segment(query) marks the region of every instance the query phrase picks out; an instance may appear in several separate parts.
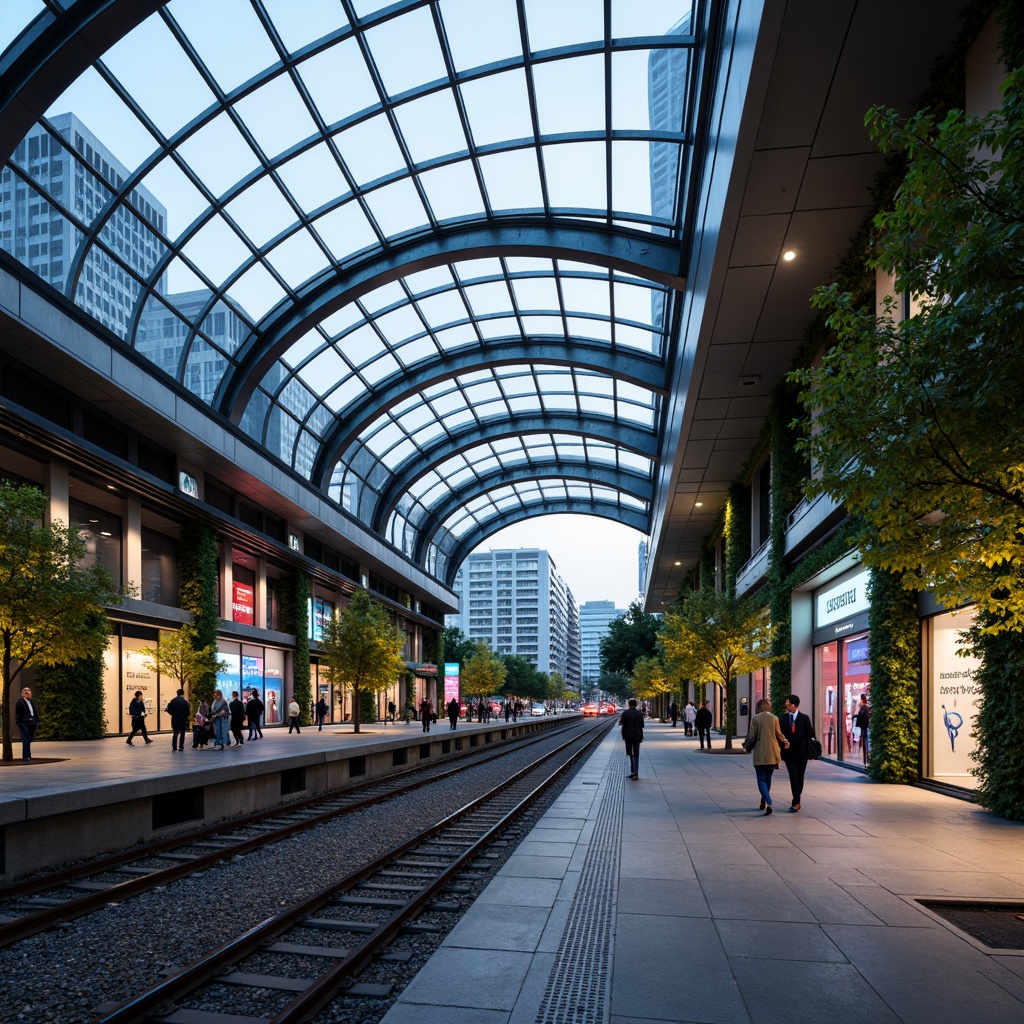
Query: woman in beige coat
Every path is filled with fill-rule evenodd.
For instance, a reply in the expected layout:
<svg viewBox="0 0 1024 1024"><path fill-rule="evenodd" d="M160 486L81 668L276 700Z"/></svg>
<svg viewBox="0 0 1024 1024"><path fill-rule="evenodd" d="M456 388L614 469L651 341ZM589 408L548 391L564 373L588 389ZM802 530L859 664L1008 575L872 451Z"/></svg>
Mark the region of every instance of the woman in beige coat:
<svg viewBox="0 0 1024 1024"><path fill-rule="evenodd" d="M762 698L757 704L757 713L752 719L749 733L744 742L744 749L752 753L758 788L761 794L760 809L764 810L766 816L771 814L773 809L770 791L773 772L780 766L780 745L788 747L788 742L782 733L777 717L771 713L771 701Z"/></svg>

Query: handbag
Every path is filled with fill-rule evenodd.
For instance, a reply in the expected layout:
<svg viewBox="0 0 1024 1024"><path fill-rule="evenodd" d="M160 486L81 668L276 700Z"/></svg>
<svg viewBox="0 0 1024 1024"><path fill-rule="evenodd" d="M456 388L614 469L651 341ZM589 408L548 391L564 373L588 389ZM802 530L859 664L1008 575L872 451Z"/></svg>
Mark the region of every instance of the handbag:
<svg viewBox="0 0 1024 1024"><path fill-rule="evenodd" d="M823 751L821 742L815 737L811 737L808 742L808 755L809 759L817 760L822 757Z"/></svg>

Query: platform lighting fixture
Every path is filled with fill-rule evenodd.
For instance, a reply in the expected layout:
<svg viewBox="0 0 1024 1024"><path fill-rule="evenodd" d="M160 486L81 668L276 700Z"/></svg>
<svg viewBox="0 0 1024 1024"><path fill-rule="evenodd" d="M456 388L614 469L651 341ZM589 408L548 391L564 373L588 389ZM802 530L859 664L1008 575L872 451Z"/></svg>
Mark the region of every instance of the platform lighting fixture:
<svg viewBox="0 0 1024 1024"><path fill-rule="evenodd" d="M695 501L695 507L699 507L698 508L703 506L703 502L699 501Z"/></svg>
<svg viewBox="0 0 1024 1024"><path fill-rule="evenodd" d="M681 565L681 561L675 561L674 564L677 567Z"/></svg>
<svg viewBox="0 0 1024 1024"><path fill-rule="evenodd" d="M795 251L791 250L788 250L783 253L783 261L789 262L795 259L796 255Z"/></svg>

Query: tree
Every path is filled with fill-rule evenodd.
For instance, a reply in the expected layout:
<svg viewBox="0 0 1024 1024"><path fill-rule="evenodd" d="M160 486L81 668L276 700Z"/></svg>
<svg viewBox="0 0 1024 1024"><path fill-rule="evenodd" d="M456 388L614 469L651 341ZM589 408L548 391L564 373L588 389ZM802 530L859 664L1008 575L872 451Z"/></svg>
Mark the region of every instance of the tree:
<svg viewBox="0 0 1024 1024"><path fill-rule="evenodd" d="M392 624L386 609L364 590L355 590L347 607L329 619L325 625L321 644L323 661L330 681L336 685L349 687L353 692L353 710L354 732L360 731L362 693L377 693L394 683L399 674L405 671L406 663L401 653L405 642L405 634Z"/></svg>
<svg viewBox="0 0 1024 1024"><path fill-rule="evenodd" d="M600 690L617 698L624 700L632 694L632 688L629 675L621 672L613 672L603 671L600 676L597 684Z"/></svg>
<svg viewBox="0 0 1024 1024"><path fill-rule="evenodd" d="M649 701L671 690L671 681L664 665L658 657L639 658L634 665L633 672L630 680L633 694L638 700Z"/></svg>
<svg viewBox="0 0 1024 1024"><path fill-rule="evenodd" d="M506 668L501 658L494 654L486 643L474 643L472 652L460 666L460 683L463 693L486 697L500 692L506 680Z"/></svg>
<svg viewBox="0 0 1024 1024"><path fill-rule="evenodd" d="M661 638L667 660L682 676L700 683L712 683L722 687L726 695L725 749L731 749L736 717L735 681L737 675L755 672L778 659L770 653L776 628L770 621L768 608L741 601L732 596L708 589L693 593L666 613Z"/></svg>
<svg viewBox="0 0 1024 1024"><path fill-rule="evenodd" d="M12 734L15 681L31 665L66 665L85 659L101 657L109 642L110 626L103 607L118 603L121 598L110 573L101 563L81 564L87 553L87 545L76 530L56 520L44 526L48 498L41 490L30 486L17 486L0 481L0 650L3 684L2 746L4 762L13 760Z"/></svg>
<svg viewBox="0 0 1024 1024"><path fill-rule="evenodd" d="M526 658L516 655L501 655L500 658L504 665L506 670L503 688L503 692L512 696L531 699L535 698L542 699L540 692L540 674Z"/></svg>
<svg viewBox="0 0 1024 1024"><path fill-rule="evenodd" d="M954 110L940 122L929 112L903 119L893 110L870 110L866 122L882 149L905 157L907 170L893 204L874 218L877 240L871 267L892 275L894 296L913 296L912 315L899 320L897 300L889 295L879 316L833 286L819 289L814 302L825 312L838 340L817 367L792 374L802 386L809 433L802 446L821 470L808 492L828 494L866 522L862 545L866 565L897 574L906 590L929 590L949 609L972 602L985 614L985 631L1020 630L1024 623L1024 418L1019 397L1024 393L1024 135L1023 72L1016 71L1003 83L1004 108L980 120Z"/></svg>
<svg viewBox="0 0 1024 1024"><path fill-rule="evenodd" d="M177 547L181 608L193 614L191 639L198 650L211 646L216 649L220 620L217 599L218 550L216 534L210 526L201 520L192 519L183 526ZM192 679L190 697L199 700L210 701L217 685L216 669L208 669Z"/></svg>
<svg viewBox="0 0 1024 1024"><path fill-rule="evenodd" d="M178 631L161 632L156 648L143 653L143 664L149 670L176 681L190 699L208 678L228 668L227 662L220 659L215 644L197 648L196 627L191 623L185 623ZM206 699L206 694L200 694L201 699Z"/></svg>
<svg viewBox="0 0 1024 1024"><path fill-rule="evenodd" d="M443 658L446 663L456 663L463 665L476 650L477 642L467 637L459 627L451 626L445 629L443 635Z"/></svg>
<svg viewBox="0 0 1024 1024"><path fill-rule="evenodd" d="M618 673L629 676L637 659L644 657L655 657L658 652L658 635L661 623L658 617L645 611L640 600L632 602L624 615L611 621L607 634L601 639L599 647L602 671Z"/></svg>

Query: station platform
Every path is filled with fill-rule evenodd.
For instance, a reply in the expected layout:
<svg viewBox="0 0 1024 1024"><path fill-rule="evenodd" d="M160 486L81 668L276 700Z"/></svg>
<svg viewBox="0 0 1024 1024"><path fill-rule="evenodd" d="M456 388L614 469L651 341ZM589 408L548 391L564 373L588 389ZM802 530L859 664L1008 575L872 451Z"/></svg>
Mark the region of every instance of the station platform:
<svg viewBox="0 0 1024 1024"><path fill-rule="evenodd" d="M493 718L489 723L459 722L455 730L442 718L425 734L419 721L366 724L357 735L351 724L302 727L300 734L289 734L286 726L264 727L262 739L226 749L192 748L190 733L183 751L173 752L171 732L153 734L149 746L138 736L129 748L123 736L80 742L34 741L30 763L20 761L21 741L14 742L15 762L0 766L0 879L11 880L42 869L287 803L361 780L377 778L433 758L550 729L579 715L565 712L559 715L521 716L516 723Z"/></svg>
<svg viewBox="0 0 1024 1024"><path fill-rule="evenodd" d="M784 766L773 778L774 815L763 816L749 756L701 752L682 730L652 722L646 727L638 781L628 780L623 744L614 729L383 1018L385 1024L682 1024L819 1024L823 1020L864 1024L1005 1024L1024 1021L1024 949L993 947L962 932L914 898L982 900L1000 905L1001 936L1016 935L1012 901L1024 901L1024 825L1000 819L973 804L921 788L873 784L863 775L825 761L809 764L801 812L789 813L790 790Z"/></svg>

